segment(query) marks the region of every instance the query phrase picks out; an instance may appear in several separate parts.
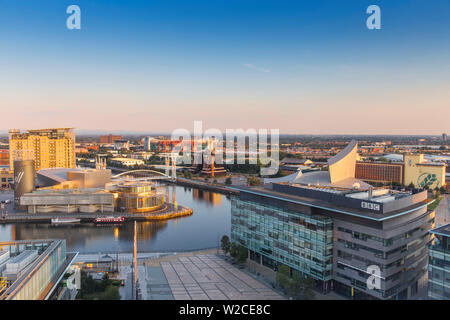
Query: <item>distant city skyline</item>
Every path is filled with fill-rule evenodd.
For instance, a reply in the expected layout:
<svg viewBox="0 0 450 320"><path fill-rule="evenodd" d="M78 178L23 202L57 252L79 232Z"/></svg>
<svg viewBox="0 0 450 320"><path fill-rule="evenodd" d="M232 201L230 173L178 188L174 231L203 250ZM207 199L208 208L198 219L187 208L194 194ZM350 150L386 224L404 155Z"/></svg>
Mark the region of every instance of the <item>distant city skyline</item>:
<svg viewBox="0 0 450 320"><path fill-rule="evenodd" d="M448 1L375 1L381 8L382 30L366 29L366 9L374 1L223 1L127 1L123 0L99 1L78 0L74 2L81 8L82 30L66 29L66 8L75 1L42 2L5 0L0 3L0 113L7 121L0 122L0 133L13 128L26 129L73 127L78 131L164 133L180 128L192 130L195 119L203 121L203 129L271 128L279 129L281 134L416 135L440 135L447 131L450 114L450 26Z"/></svg>

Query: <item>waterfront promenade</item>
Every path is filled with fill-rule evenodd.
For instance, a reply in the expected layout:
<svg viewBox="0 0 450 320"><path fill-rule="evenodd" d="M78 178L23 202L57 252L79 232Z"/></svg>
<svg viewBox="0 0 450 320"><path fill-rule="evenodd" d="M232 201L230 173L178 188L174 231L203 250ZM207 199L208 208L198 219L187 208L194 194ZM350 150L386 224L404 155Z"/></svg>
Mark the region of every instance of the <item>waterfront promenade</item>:
<svg viewBox="0 0 450 320"><path fill-rule="evenodd" d="M209 183L191 179L181 178L177 177L176 181L174 183L178 185L192 187L203 190L216 192L224 194L239 194L239 191L228 188L227 187L222 185Z"/></svg>
<svg viewBox="0 0 450 320"><path fill-rule="evenodd" d="M99 212L87 213L78 212L70 213L59 212L49 213L42 213L32 214L25 212L14 212L8 211L8 213L0 216L0 224L17 223L52 223L50 219L68 217L82 220L79 222L93 222L94 219L103 216L125 217L125 221L158 221L188 216L193 214L193 209L179 205L175 206L170 203L166 203L162 209L146 213L114 212L107 212L103 213Z"/></svg>

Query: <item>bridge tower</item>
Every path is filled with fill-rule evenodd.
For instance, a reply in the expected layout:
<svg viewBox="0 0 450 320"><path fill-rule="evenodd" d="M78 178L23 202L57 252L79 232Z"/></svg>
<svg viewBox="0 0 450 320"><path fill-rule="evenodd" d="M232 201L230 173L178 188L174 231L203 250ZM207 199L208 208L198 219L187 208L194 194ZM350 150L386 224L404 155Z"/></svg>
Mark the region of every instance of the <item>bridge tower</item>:
<svg viewBox="0 0 450 320"><path fill-rule="evenodd" d="M165 172L166 176L169 176L170 174L170 158L167 156L165 156Z"/></svg>
<svg viewBox="0 0 450 320"><path fill-rule="evenodd" d="M177 154L172 154L171 157L172 173L171 177L173 181L174 180L177 178L176 173L176 160L178 156Z"/></svg>

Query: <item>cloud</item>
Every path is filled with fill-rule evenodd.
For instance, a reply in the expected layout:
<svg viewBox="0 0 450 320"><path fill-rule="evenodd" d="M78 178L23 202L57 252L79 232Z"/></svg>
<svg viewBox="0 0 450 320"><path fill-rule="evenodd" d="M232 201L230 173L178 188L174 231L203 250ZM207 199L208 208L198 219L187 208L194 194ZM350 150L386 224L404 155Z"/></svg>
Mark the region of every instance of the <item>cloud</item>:
<svg viewBox="0 0 450 320"><path fill-rule="evenodd" d="M266 73L270 72L270 70L265 68L257 67L255 65L246 63L247 64L243 64L244 67L257 71Z"/></svg>

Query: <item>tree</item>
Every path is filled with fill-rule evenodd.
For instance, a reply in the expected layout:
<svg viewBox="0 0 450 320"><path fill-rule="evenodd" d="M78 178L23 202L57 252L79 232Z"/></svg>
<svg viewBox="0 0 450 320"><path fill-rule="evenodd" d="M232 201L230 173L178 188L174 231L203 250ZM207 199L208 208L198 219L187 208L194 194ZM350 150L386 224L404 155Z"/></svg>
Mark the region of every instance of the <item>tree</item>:
<svg viewBox="0 0 450 320"><path fill-rule="evenodd" d="M282 264L276 274L276 282L282 287L286 289L289 287L290 279L289 269L287 266L283 265Z"/></svg>
<svg viewBox="0 0 450 320"><path fill-rule="evenodd" d="M236 256L237 262L241 263L245 263L247 259L248 256L248 252L246 248L242 246L239 246L237 250L237 258Z"/></svg>
<svg viewBox="0 0 450 320"><path fill-rule="evenodd" d="M225 181L226 186L227 185L231 185L232 184L232 180L231 177L227 177Z"/></svg>
<svg viewBox="0 0 450 320"><path fill-rule="evenodd" d="M251 177L248 178L248 182L250 186L259 186L261 185L261 181L257 178L251 176Z"/></svg>
<svg viewBox="0 0 450 320"><path fill-rule="evenodd" d="M293 296L298 298L300 297L307 300L314 298L315 294L314 291L315 285L315 281L310 277L305 277L296 272L291 278L289 267L282 264L276 274L276 282L286 290Z"/></svg>
<svg viewBox="0 0 450 320"><path fill-rule="evenodd" d="M88 294L91 294L95 292L97 288L97 284L95 280L93 279L91 275L86 272L82 270L81 273L80 277L81 287L79 293L80 298L82 298Z"/></svg>
<svg viewBox="0 0 450 320"><path fill-rule="evenodd" d="M99 290L102 291L106 290L107 287L111 284L111 280L110 280L108 272L105 272L100 283L99 284Z"/></svg>
<svg viewBox="0 0 450 320"><path fill-rule="evenodd" d="M105 290L103 297L104 300L120 300L120 296L119 291L117 286L112 285L108 285Z"/></svg>
<svg viewBox="0 0 450 320"><path fill-rule="evenodd" d="M232 243L230 247L230 253L231 257L236 258L237 256L237 250L238 246L234 243Z"/></svg>
<svg viewBox="0 0 450 320"><path fill-rule="evenodd" d="M314 290L315 288L315 281L310 277L306 277L306 278L298 276L294 276L294 282L298 282L299 284L299 291L300 295L302 295L304 299L309 300L314 298L315 294Z"/></svg>
<svg viewBox="0 0 450 320"><path fill-rule="evenodd" d="M230 254L236 261L240 263L244 263L246 261L247 257L247 249L244 247L235 243L232 243L230 249Z"/></svg>
<svg viewBox="0 0 450 320"><path fill-rule="evenodd" d="M231 248L231 244L228 236L226 235L224 235L221 240L221 247L225 254L229 253Z"/></svg>

